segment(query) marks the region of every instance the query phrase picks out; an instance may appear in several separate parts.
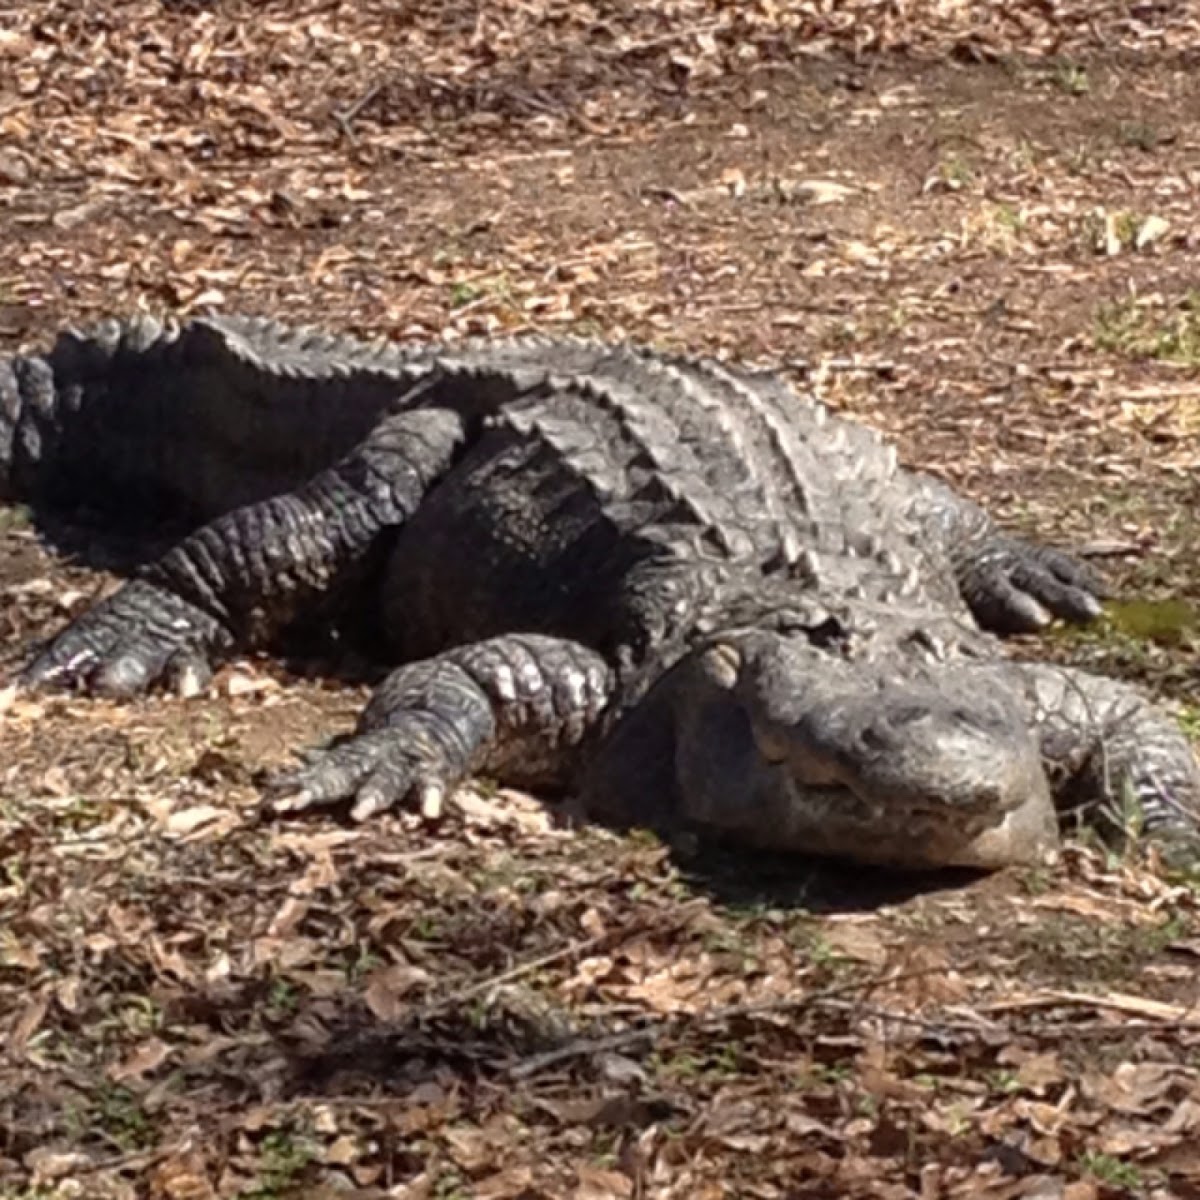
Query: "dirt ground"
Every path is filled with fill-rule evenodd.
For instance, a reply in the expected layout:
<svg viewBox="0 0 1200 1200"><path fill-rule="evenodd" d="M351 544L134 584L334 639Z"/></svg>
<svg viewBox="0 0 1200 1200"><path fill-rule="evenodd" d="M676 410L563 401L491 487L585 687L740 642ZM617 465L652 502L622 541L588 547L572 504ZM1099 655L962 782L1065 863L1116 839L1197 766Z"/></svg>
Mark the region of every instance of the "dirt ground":
<svg viewBox="0 0 1200 1200"><path fill-rule="evenodd" d="M624 336L771 363L834 407L890 432L906 460L950 479L1017 528L1092 554L1122 598L1097 628L1026 640L1017 653L1052 654L1142 681L1194 728L1200 557L1195 536L1200 455L1200 93L1197 6L1057 3L795 3L650 0L646 3L163 3L30 4L0 25L0 352L46 344L57 328L110 312L248 310L370 334L420 337L534 328ZM433 829L407 813L352 827L326 815L286 823L258 818L257 774L351 725L364 692L259 661L233 663L199 699L152 698L128 705L0 693L0 1197L207 1197L852 1198L1200 1196L1199 877L1168 872L1149 850L1118 858L1081 844L1041 868L981 878L900 879L563 827L536 801L484 788ZM0 672L113 583L47 552L22 508L0 509Z"/></svg>

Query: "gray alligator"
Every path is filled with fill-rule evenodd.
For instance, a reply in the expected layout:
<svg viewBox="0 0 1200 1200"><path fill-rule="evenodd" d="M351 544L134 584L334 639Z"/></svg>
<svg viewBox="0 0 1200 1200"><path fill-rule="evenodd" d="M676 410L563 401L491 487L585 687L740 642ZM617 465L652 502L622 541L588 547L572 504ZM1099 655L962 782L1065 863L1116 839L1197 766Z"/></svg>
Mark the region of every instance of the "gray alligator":
<svg viewBox="0 0 1200 1200"><path fill-rule="evenodd" d="M1011 661L994 635L1098 615L1101 588L1088 569L1065 554L1008 537L981 509L930 477L902 469L879 436L797 395L778 376L634 347L528 338L444 344L369 343L252 318L212 317L174 325L140 317L61 335L51 351L0 362L0 492L43 511L89 510L115 529L187 529L173 546L70 625L25 669L24 680L128 697L162 682L194 692L229 654L273 646L295 622L350 612L394 668L377 689L354 732L272 781L272 804L281 811L346 801L357 819L408 800L434 812L454 787L475 772L533 790L569 789L592 815L626 822L693 826L741 843L903 866L997 866L1032 861L1056 844L1063 812L1103 821L1132 801L1148 834L1188 845L1200 805L1200 777L1189 745L1174 724L1127 684L1056 665Z"/></svg>

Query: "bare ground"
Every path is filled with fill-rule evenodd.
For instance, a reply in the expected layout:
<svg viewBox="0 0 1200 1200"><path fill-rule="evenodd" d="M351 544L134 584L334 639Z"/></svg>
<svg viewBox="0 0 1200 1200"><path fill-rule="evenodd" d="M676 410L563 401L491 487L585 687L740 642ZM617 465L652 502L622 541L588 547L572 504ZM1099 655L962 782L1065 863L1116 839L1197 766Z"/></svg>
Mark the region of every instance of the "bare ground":
<svg viewBox="0 0 1200 1200"><path fill-rule="evenodd" d="M1197 23L1193 6L1009 5L1000 24L986 5L822 5L454 6L400 15L389 5L174 5L140 2L31 8L0 44L0 336L9 350L106 311L246 309L371 333L452 335L529 327L623 335L781 364L802 387L896 436L908 461L945 475L1023 529L1094 552L1126 598L1097 631L1022 645L1138 678L1195 723L1200 296L1193 263L1200 232L1200 87L1186 61ZM258 820L256 773L352 723L362 692L258 662L234 664L200 700L152 699L126 706L2 693L0 720L0 1196L722 1197L1200 1196L1196 889L1149 861L1072 846L1057 864L983 879L898 879L563 828L536 802L486 789L435 830L404 814L352 829L327 816L289 823ZM109 581L48 556L21 510L0 511L0 664L7 671Z"/></svg>

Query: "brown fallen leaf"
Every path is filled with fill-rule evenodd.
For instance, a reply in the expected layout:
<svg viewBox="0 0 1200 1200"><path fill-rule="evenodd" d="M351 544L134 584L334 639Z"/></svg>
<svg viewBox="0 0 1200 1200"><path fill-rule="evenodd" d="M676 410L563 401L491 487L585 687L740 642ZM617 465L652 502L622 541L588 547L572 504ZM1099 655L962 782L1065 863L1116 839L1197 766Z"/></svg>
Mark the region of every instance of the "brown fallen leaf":
<svg viewBox="0 0 1200 1200"><path fill-rule="evenodd" d="M363 998L373 1014L381 1021L394 1021L400 1018L409 1006L404 999L415 990L424 987L430 980L430 974L422 968L406 964L397 964L372 973L363 994Z"/></svg>
<svg viewBox="0 0 1200 1200"><path fill-rule="evenodd" d="M116 1083L138 1078L155 1070L171 1057L172 1051L168 1044L157 1038L150 1038L138 1045L133 1052L120 1063L113 1066L108 1073L109 1077Z"/></svg>
<svg viewBox="0 0 1200 1200"><path fill-rule="evenodd" d="M822 932L822 939L831 949L847 958L876 967L882 967L888 959L888 948L881 935L877 925L850 921L830 922Z"/></svg>
<svg viewBox="0 0 1200 1200"><path fill-rule="evenodd" d="M1023 1061L1017 1069L1016 1078L1021 1085L1031 1090L1036 1094L1041 1094L1048 1088L1062 1082L1065 1077L1064 1069L1058 1055L1051 1051L1033 1055Z"/></svg>
<svg viewBox="0 0 1200 1200"><path fill-rule="evenodd" d="M18 1012L16 1018L9 1027L7 1039L7 1052L15 1057L21 1057L25 1052L29 1041L41 1026L45 1018L51 997L44 993L27 999Z"/></svg>
<svg viewBox="0 0 1200 1200"><path fill-rule="evenodd" d="M198 1151L186 1151L179 1154L170 1155L154 1168L149 1180L152 1200L215 1200L217 1193L209 1177L203 1157Z"/></svg>
<svg viewBox="0 0 1200 1200"><path fill-rule="evenodd" d="M634 1194L633 1181L626 1175L620 1172L587 1166L582 1166L577 1169L577 1182L571 1194L572 1200L629 1200Z"/></svg>

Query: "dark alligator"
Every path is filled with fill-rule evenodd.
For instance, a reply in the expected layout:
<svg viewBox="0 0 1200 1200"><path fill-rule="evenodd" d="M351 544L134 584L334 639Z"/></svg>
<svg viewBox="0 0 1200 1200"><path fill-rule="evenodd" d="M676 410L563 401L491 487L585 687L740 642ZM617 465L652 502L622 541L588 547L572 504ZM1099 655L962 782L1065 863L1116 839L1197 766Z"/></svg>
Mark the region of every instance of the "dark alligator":
<svg viewBox="0 0 1200 1200"><path fill-rule="evenodd" d="M233 316L164 326L143 316L61 336L51 352L0 362L0 484L7 495L48 513L86 509L110 526L150 532L178 522L191 531L66 629L28 666L24 680L128 696L163 682L194 692L229 654L272 646L295 622L350 612L396 667L376 691L355 732L273 783L274 803L281 811L347 800L358 819L408 799L433 812L457 783L476 772L534 790L570 789L594 816L658 825L690 824L756 845L902 865L999 865L1031 861L1056 844L1064 811L1109 823L1117 811L1136 811L1146 832L1188 846L1200 798L1196 761L1178 727L1127 684L1060 666L1010 660L993 634L1038 628L1055 616L1084 621L1099 613L1099 583L1070 556L1005 535L981 509L930 477L902 469L878 435L796 395L777 375L632 347L530 338L437 345L375 344Z"/></svg>

